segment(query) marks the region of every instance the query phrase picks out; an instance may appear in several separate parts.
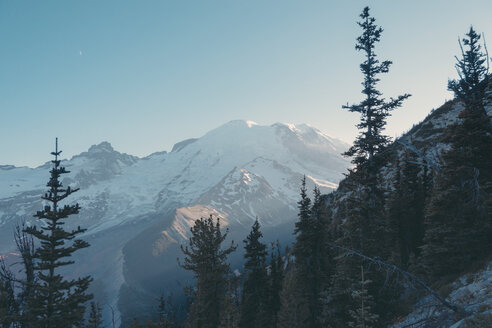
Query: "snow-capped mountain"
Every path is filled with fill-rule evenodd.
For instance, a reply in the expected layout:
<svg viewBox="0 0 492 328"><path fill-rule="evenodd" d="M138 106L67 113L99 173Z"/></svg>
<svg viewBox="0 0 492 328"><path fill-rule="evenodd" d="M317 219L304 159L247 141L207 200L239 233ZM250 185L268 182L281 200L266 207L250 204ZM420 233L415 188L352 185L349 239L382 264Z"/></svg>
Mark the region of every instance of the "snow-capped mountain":
<svg viewBox="0 0 492 328"><path fill-rule="evenodd" d="M125 304L125 290L135 290L142 294L157 287L150 282L159 279L162 283L164 273L176 270L177 246L184 241L194 220L211 214L223 217L223 224L231 227L231 235L242 240L257 216L266 230L292 224L296 216L296 206L301 177L306 175L310 189L316 184L325 192L333 190L349 166L349 162L340 155L349 145L324 134L309 125L277 124L262 126L250 121L230 121L197 139L189 139L176 144L170 152L160 152L141 158L117 152L108 142L103 142L61 163L72 172L64 176L63 183L81 189L66 200L71 203L78 202L83 209L68 225L79 225L88 229L84 237L93 246L79 253L76 267L72 268L76 274L91 274L95 279L93 290L104 309L105 317L109 316L110 307L129 309ZM29 224L37 224L32 215L43 206L40 197L45 190L51 162L36 168L16 167L6 165L0 166L0 254L6 254L14 250L12 231L14 225L24 220Z"/></svg>

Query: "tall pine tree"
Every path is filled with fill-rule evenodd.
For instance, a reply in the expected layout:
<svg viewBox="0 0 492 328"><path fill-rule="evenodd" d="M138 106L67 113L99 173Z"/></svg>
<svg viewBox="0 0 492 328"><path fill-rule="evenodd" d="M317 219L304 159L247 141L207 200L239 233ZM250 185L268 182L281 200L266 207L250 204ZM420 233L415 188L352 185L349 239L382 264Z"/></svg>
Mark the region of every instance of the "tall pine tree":
<svg viewBox="0 0 492 328"><path fill-rule="evenodd" d="M55 151L51 153L55 158L52 160L53 166L50 172L51 176L47 185L49 189L42 199L48 203L42 210L33 215L40 220L40 226L27 227L24 231L40 243L33 254L35 279L32 285L32 291L27 302L27 314L32 325L36 327L48 328L69 327L82 325L85 309L85 303L93 297L87 291L91 280L89 276L76 279L64 279L59 270L74 263L70 258L74 252L90 245L86 242L76 237L87 230L80 228L70 231L66 231L63 226L70 215L79 214L80 205L60 205L63 200L78 190L63 186L59 179L61 175L69 173L64 167L60 166L61 161L59 158L58 141L57 139Z"/></svg>
<svg viewBox="0 0 492 328"><path fill-rule="evenodd" d="M426 211L425 224L426 230L424 239L422 263L427 273L434 277L460 272L472 262L480 258L485 254L489 254L492 247L492 215L491 210L492 196L492 130L490 118L485 109L485 103L489 101L486 90L489 86L488 59L482 50L480 43L480 35L471 27L462 44L462 57L456 65L460 78L448 82L449 90L453 91L457 99L464 107L458 117L458 122L449 126L442 141L449 143L451 148L442 155L442 166L436 177L432 197Z"/></svg>
<svg viewBox="0 0 492 328"><path fill-rule="evenodd" d="M196 280L196 287L191 291L192 301L191 307L186 322L186 326L195 328L215 328L219 326L227 290L228 278L230 271L229 265L226 261L228 255L234 251L238 247L232 242L229 247L222 249L222 244L227 236L227 232L222 234L219 217L215 223L212 215L208 218L203 218L196 220L194 225L191 229L191 236L189 240L189 245L180 247L184 255L184 262L179 264L185 269L193 272Z"/></svg>
<svg viewBox="0 0 492 328"><path fill-rule="evenodd" d="M329 288L324 310L325 314L325 322L328 327L342 327L352 320L351 311L359 306L358 302L352 297L353 292L359 290L361 260L355 257L348 256L343 252L341 252L337 258L335 272L333 276L332 286ZM350 193L344 202L339 215L343 215L337 236L337 243L351 249L360 250L367 253L370 248L372 254L374 250L372 247L377 244L377 240L368 218L370 210L367 201L367 196L368 188L360 185L355 181L347 181L355 184L350 186ZM366 282L365 288L370 288Z"/></svg>
<svg viewBox="0 0 492 328"><path fill-rule="evenodd" d="M278 324L278 313L281 307L281 301L280 297L282 289L282 285L284 274L284 262L281 253L278 239L276 243L272 243L271 248L268 281L268 290L266 303L264 311L265 311L265 327L269 327L276 328Z"/></svg>
<svg viewBox="0 0 492 328"><path fill-rule="evenodd" d="M358 328L371 328L373 323L377 321L378 316L371 311L372 297L368 294L368 290L367 285L371 282L365 279L364 272L364 268L361 264L361 274L360 287L352 291L352 297L357 305L355 309L350 311L352 319L349 323L349 327Z"/></svg>
<svg viewBox="0 0 492 328"><path fill-rule="evenodd" d="M101 328L103 327L103 323L101 309L98 303L94 302L91 302L89 316L87 328Z"/></svg>
<svg viewBox="0 0 492 328"><path fill-rule="evenodd" d="M328 245L326 242L328 227L327 216L322 213L322 198L319 188L315 187L314 192L314 198L311 205L311 200L307 195L305 176L302 181L301 192L301 199L298 203L299 213L299 219L296 223L295 233L296 235L296 241L293 248L293 253L295 257L295 267L292 279L292 287L299 296L296 300L299 311L299 316L300 327L321 327L320 316L322 311L321 292L325 290L328 284L331 270L330 266L328 252Z"/></svg>
<svg viewBox="0 0 492 328"><path fill-rule="evenodd" d="M375 52L376 45L380 40L383 29L375 23L375 18L370 15L369 8L365 7L361 15L358 24L362 29L362 35L357 38L355 50L363 52L365 59L359 66L364 78L362 83L364 99L358 104L342 106L350 111L359 113L361 117L360 122L357 126L359 134L351 148L344 155L353 157L352 163L356 164L356 169L350 173L351 185L345 186L351 190L347 191L346 208L339 228L338 243L350 249L355 249L370 255L386 258L388 250L380 240L386 230L386 223L384 219L386 199L379 182L377 159L382 159L381 153L390 142L390 138L382 134L391 111L401 106L404 100L410 96L409 94L400 95L387 101L377 87L381 74L388 73L392 62L387 60L380 62ZM327 307L331 303L334 307L330 310L325 309L328 318L334 319L331 325L336 326L346 324L350 319L350 310L357 306L352 295L352 291L357 291L360 279L360 260L341 257L337 262L336 274L333 279L333 285L328 293ZM368 296L378 293L385 280L376 272L368 270L367 275L373 283L366 283ZM374 307L374 311L386 311L384 302ZM379 297L380 301L384 301L384 297Z"/></svg>
<svg viewBox="0 0 492 328"><path fill-rule="evenodd" d="M366 98L358 104L342 106L352 112L358 112L361 116L361 120L357 127L360 132L352 147L344 154L347 156L355 156L352 162L357 165L365 164L367 161L371 162L375 154L380 151L389 143L390 139L382 133L386 124L386 119L390 114L391 111L401 106L403 101L411 95L407 94L401 95L388 101L381 97L382 93L376 88L377 84L380 80L378 75L389 72L389 68L392 62L388 61L379 62L374 51L375 46L380 40L383 29L375 24L375 18L371 17L369 13L369 7L365 7L361 15L361 21L357 23L363 30L362 35L357 38L355 50L364 52L365 60L360 66L361 71L364 75L363 88L362 93Z"/></svg>
<svg viewBox="0 0 492 328"><path fill-rule="evenodd" d="M265 314L268 288L267 280L266 261L266 254L267 256L266 245L261 241L262 235L258 219L256 219L249 234L244 241L245 245L245 254L244 256L246 261L244 265L246 277L243 284L243 289L239 327L244 328L259 328L264 326L266 318Z"/></svg>
<svg viewBox="0 0 492 328"><path fill-rule="evenodd" d="M426 201L428 194L427 169L415 164L416 160L413 154L409 153L404 153L401 163L398 158L396 165L396 176L394 179L395 190L391 193L391 199L388 206L387 221L386 245L391 251L390 259L392 263L406 269L410 263L410 258L414 259L419 256L422 244L424 231L424 212Z"/></svg>

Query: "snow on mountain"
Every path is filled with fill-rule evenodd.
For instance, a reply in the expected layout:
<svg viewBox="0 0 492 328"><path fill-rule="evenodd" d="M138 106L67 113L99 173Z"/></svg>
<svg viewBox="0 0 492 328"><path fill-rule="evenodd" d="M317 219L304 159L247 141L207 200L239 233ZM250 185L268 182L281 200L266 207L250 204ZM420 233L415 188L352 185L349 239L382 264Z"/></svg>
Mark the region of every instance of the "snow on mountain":
<svg viewBox="0 0 492 328"><path fill-rule="evenodd" d="M214 207L225 212L235 213L235 217L230 217L238 223L249 227L256 217L259 217L263 224L274 224L275 220L283 220L279 212L283 209L289 208L288 198L279 191L277 193L263 177L246 169L236 167L214 187L200 197L197 202L200 204L209 204Z"/></svg>
<svg viewBox="0 0 492 328"><path fill-rule="evenodd" d="M84 263L75 271L94 275L96 285L104 285L95 292L100 301L116 307L121 285L139 285L141 275L136 274L130 279L136 266L151 265L141 259L152 261L155 257L152 252L166 252L167 245L182 243L195 219L212 214L226 218L224 223L234 223L238 236L246 232L257 215L263 225L273 227L291 222L296 218L296 204L301 177L306 174L310 189L316 184L326 192L335 188L350 164L341 155L349 146L309 126L278 123L266 127L250 121L230 121L197 139L189 139L176 144L171 152L160 152L141 158L117 152L107 141L93 146L89 150L61 162L71 173L63 176L63 184L81 189L66 200L71 203L79 202L83 210L66 226L79 225L88 229L84 236L93 246L81 252L79 257ZM43 205L40 197L45 190L51 162L36 168L0 166L0 256L13 250L12 227L23 219L29 224L37 223L31 215ZM148 247L135 246L129 251L132 240L148 240ZM168 268L177 267L174 259Z"/></svg>
<svg viewBox="0 0 492 328"><path fill-rule="evenodd" d="M38 170L26 167L17 167L8 165L0 166L0 197L1 199L14 196L26 191L29 191L35 189L42 189L46 183L42 178L46 173L42 170Z"/></svg>
<svg viewBox="0 0 492 328"><path fill-rule="evenodd" d="M72 157L70 161L63 164L74 173L73 179L79 183L82 188L87 187L92 184L109 179L117 175L122 174L124 168L131 166L137 162L138 158L127 154L123 154L115 151L109 142L103 142L99 144L91 146L88 151Z"/></svg>
<svg viewBox="0 0 492 328"><path fill-rule="evenodd" d="M194 224L195 220L198 218L205 218L211 215L214 217L220 217L221 221L221 226L226 227L229 225L228 220L228 216L223 212L218 211L214 207L210 206L195 205L190 207L181 208L177 209L171 224L164 230L160 231L161 237L155 240L153 244L152 253L153 256L157 256L161 254L172 244L179 244L187 240L190 233L190 229Z"/></svg>

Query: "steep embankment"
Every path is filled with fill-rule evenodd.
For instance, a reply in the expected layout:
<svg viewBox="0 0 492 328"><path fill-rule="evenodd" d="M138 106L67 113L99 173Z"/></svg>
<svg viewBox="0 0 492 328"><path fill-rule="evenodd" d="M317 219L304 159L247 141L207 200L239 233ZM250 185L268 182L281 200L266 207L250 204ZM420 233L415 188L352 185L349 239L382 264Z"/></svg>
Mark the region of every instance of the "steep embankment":
<svg viewBox="0 0 492 328"><path fill-rule="evenodd" d="M489 327L492 319L492 285L490 280L492 276L490 258L482 257L479 261L475 261L476 267L454 272L446 277L446 282L426 275L425 270L421 265L421 251L424 244L425 227L424 218L434 191L433 187L443 165L443 154L451 148L449 143L451 130L447 129L451 124L459 122L459 115L463 110L463 105L454 99L431 112L426 119L401 136L383 152L377 155L377 190L381 191L380 197L382 205L375 210L384 229L379 231L377 236L369 247L374 253L370 255L395 263L418 275L440 293L443 298L465 309L466 314L456 315L433 298L426 295L425 291L415 291L411 283L403 281L401 299L388 302L380 302L384 294L375 292L372 296L376 304L392 302L396 306L385 311L395 311L383 320L399 322L393 327ZM333 230L339 241L347 237L340 234L349 217L355 215L353 210L355 195L361 190L360 175L350 174L347 178L341 181L338 189L328 197L327 206L331 216ZM397 231L394 238L386 238L390 229ZM485 107L488 115L492 117L492 103ZM386 289L387 283L382 278L381 286ZM391 279L401 279L395 275L385 277ZM417 189L421 193L417 196L413 194ZM405 216L405 221L400 220L400 216ZM384 311L380 311L380 318L384 315ZM382 253L374 252L375 249Z"/></svg>

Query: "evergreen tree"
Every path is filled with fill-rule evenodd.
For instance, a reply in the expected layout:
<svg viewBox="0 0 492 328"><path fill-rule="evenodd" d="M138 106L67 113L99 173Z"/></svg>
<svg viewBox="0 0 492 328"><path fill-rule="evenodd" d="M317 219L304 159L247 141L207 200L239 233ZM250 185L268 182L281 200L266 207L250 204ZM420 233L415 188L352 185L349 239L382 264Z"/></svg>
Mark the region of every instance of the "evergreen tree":
<svg viewBox="0 0 492 328"><path fill-rule="evenodd" d="M177 327L177 323L176 312L174 305L172 301L172 297L170 295L167 299L162 296L159 298L158 313L158 318L156 323L150 320L148 321L147 326L149 328L173 328Z"/></svg>
<svg viewBox="0 0 492 328"><path fill-rule="evenodd" d="M378 315L372 313L371 309L372 297L368 294L368 290L367 286L370 282L370 280L366 280L364 276L364 268L361 264L361 275L360 288L352 291L352 297L357 305L358 305L355 310L351 310L350 313L353 320L349 322L349 326L355 328L372 328L371 324L377 321Z"/></svg>
<svg viewBox="0 0 492 328"><path fill-rule="evenodd" d="M101 309L98 303L94 302L91 302L89 316L87 328L101 328L103 327L103 323Z"/></svg>
<svg viewBox="0 0 492 328"><path fill-rule="evenodd" d="M275 328L278 324L278 313L281 307L281 298L280 300L284 271L284 262L281 255L279 241L277 240L276 244L272 243L271 248L268 282L267 299L265 307L265 327L270 327Z"/></svg>
<svg viewBox="0 0 492 328"><path fill-rule="evenodd" d="M249 234L244 241L245 245L245 273L246 277L243 284L243 289L239 327L250 328L263 327L265 320L265 311L268 287L267 281L266 262L266 257L267 253L265 244L260 241L262 234L260 230L260 225L258 219L256 219Z"/></svg>
<svg viewBox="0 0 492 328"><path fill-rule="evenodd" d="M10 271L6 269L5 265L2 261L2 265L0 275L0 327L11 327L12 324L16 322L17 316L19 312L18 304L16 299L13 285L12 280L12 275Z"/></svg>
<svg viewBox="0 0 492 328"><path fill-rule="evenodd" d="M48 328L69 327L82 325L86 302L93 297L87 291L91 278L89 277L67 280L58 272L60 268L73 264L73 260L68 259L75 251L88 247L88 243L75 237L87 230L79 228L71 231L64 230L63 226L68 217L79 212L80 208L78 204L61 206L60 202L79 189L64 188L59 180L60 176L70 172L60 165L58 145L57 140L55 151L51 153L55 158L52 162L51 176L47 186L50 190L41 198L52 205L45 205L43 209L37 212L34 216L40 219L43 224L38 227L34 226L26 228L25 232L40 242L40 246L36 248L33 255L35 279L32 285L32 290L27 302L26 312L32 325L36 327Z"/></svg>
<svg viewBox="0 0 492 328"><path fill-rule="evenodd" d="M158 322L161 323L165 323L167 320L168 315L168 311L166 301L163 295L161 295L161 296L159 299L159 304L158 309L159 313Z"/></svg>
<svg viewBox="0 0 492 328"><path fill-rule="evenodd" d="M384 219L386 208L386 198L380 186L376 163L376 156L390 143L390 138L382 134L391 111L401 106L404 100L411 95L405 94L386 101L377 87L380 74L388 73L392 61L379 62L374 50L376 45L380 40L383 29L375 23L375 18L370 16L369 8L365 7L361 15L361 20L357 23L362 29L362 35L357 38L356 50L364 53L365 59L360 68L364 77L362 94L365 98L358 104L342 106L350 111L360 113L361 121L357 126L360 132L353 146L343 155L355 157L352 162L357 165L356 169L349 174L350 183L346 185L347 198L344 202L343 213L338 213L340 222L336 233L332 238L336 237L338 243L348 248L358 250L365 253L382 258L388 258L390 250L381 238L385 236L388 228ZM350 311L359 306L352 296L357 291L360 280L359 270L361 263L359 259L349 258L344 257L343 251L338 258L335 272L332 279L332 284L324 293L324 305L323 316L326 324L336 327L346 325L351 319ZM374 270L366 273L373 281L367 289L368 295L381 294L380 290L384 283L384 278ZM373 309L374 313L384 312L386 306L385 297L379 297L378 302Z"/></svg>
<svg viewBox="0 0 492 328"><path fill-rule="evenodd" d="M302 303L306 310L299 312L308 316L299 318L302 327L320 327L320 323L319 319L322 311L321 292L326 289L332 269L328 260L328 246L326 242L328 227L327 217L322 211L322 198L319 188L315 187L314 192L314 198L311 206L311 199L307 196L306 187L306 180L304 176L302 181L301 192L301 199L298 203L299 211L299 220L296 224L295 232L297 235L293 250L295 258L295 268L293 280L293 288L297 290L300 297L297 298L297 302Z"/></svg>
<svg viewBox="0 0 492 328"><path fill-rule="evenodd" d="M387 241L386 246L391 250L390 261L394 264L407 269L411 258L420 256L420 247L422 246L424 230L424 212L428 193L426 170L415 164L415 159L412 154L404 153L402 162L396 164L395 190L391 195L391 200L389 203L387 229Z"/></svg>
<svg viewBox="0 0 492 328"><path fill-rule="evenodd" d="M230 271L229 264L226 262L227 256L235 250L237 246L232 242L230 246L222 250L222 244L227 236L227 232L223 234L220 228L220 220L218 217L215 224L212 216L206 219L202 218L195 221L195 225L191 229L191 236L189 240L189 245L185 247L181 246L181 249L184 255L184 263L179 263L183 268L193 272L196 280L196 285L195 290L191 291L193 299L188 317L185 324L189 327L198 328L216 328L220 325L221 312L223 308L227 289L228 275Z"/></svg>
<svg viewBox="0 0 492 328"><path fill-rule="evenodd" d="M28 325L29 319L25 310L27 300L31 294L34 277L33 264L34 244L33 239L24 232L25 222L20 225L16 225L14 231L14 238L18 252L21 257L21 262L15 264L21 264L21 270L18 271L22 274L22 278L16 276L8 266L4 259L0 257L0 310L2 321L0 321L5 327L9 327L13 325L14 327Z"/></svg>
<svg viewBox="0 0 492 328"><path fill-rule="evenodd" d="M277 328L291 328L304 327L306 320L309 316L307 305L303 300L301 292L295 278L295 270L294 263L288 261L286 270L282 284L282 289L280 295L281 306L278 313L278 319Z"/></svg>
<svg viewBox="0 0 492 328"><path fill-rule="evenodd" d="M480 36L471 27L466 39L462 41L467 50L462 52L463 58L458 60L457 67L461 79L449 82L449 89L454 92L457 98L464 106L464 110L460 113L458 122L448 127L443 140L452 146L442 156L443 164L435 179L433 194L426 211L425 224L426 229L422 251L423 259L422 264L426 272L434 277L460 272L472 262L490 253L492 246L492 214L489 207L492 202L492 131L490 118L484 108L487 98L488 75L485 63L489 60L481 50Z"/></svg>
<svg viewBox="0 0 492 328"><path fill-rule="evenodd" d="M362 263L360 259L350 256L345 256L345 252L340 252L337 258L335 270L332 279L332 283L329 287L324 296L324 303L323 316L326 326L331 327L342 327L352 320L349 312L358 307L358 305L352 296L352 292L358 289L360 278L360 267ZM343 215L338 234L337 243L351 249L366 250L372 245L376 245L376 240L367 217L368 217L369 207L366 201L366 193L368 189L356 184L350 187L350 194L343 204L340 215Z"/></svg>
<svg viewBox="0 0 492 328"><path fill-rule="evenodd" d="M240 312L240 307L239 282L239 276L233 276L235 275L229 277L229 286L226 294L222 313L221 314L221 318L219 328L239 328Z"/></svg>
<svg viewBox="0 0 492 328"><path fill-rule="evenodd" d="M306 179L305 175L302 180L300 194L301 198L298 202L298 220L295 224L295 228L296 240L293 247L293 254L295 258L294 270L292 274L290 288L295 296L293 300L295 303L295 310L296 320L300 327L315 327L315 313L313 313L313 305L311 301L312 292L310 279L314 268L313 256L313 244L314 238L313 233L315 228L314 221L311 216L312 212L311 199L307 196Z"/></svg>
<svg viewBox="0 0 492 328"><path fill-rule="evenodd" d="M299 212L298 214L299 220L295 224L295 228L294 233L302 236L296 238L303 238L302 232L308 230L310 225L311 205L311 199L307 195L306 181L306 177L304 176L301 182L301 188L300 193L301 199L298 203Z"/></svg>
<svg viewBox="0 0 492 328"><path fill-rule="evenodd" d="M303 232L307 237L303 240L301 237L296 243L294 250L299 249L304 249L296 257L300 255L300 266L296 266L297 278L303 282L306 300L309 305L310 319L309 327L320 327L319 319L322 311L321 292L326 289L332 269L329 262L329 250L326 241L328 234L327 230L328 226L327 218L322 211L322 200L319 188L315 187L310 219L310 224L307 230Z"/></svg>
<svg viewBox="0 0 492 328"><path fill-rule="evenodd" d="M380 195L374 196L369 186L360 183L360 178L351 178L345 182L346 197L337 211L338 226L331 228L336 230L329 233L331 240L336 240L336 243L348 249L356 250L377 258L387 259L391 253L386 244L386 223L384 219L384 204ZM338 254L333 254L331 258L336 258L335 267L330 286L324 293L323 317L325 322L331 326L336 327L342 326L351 320L350 312L358 306L351 295L353 291L359 290L361 260L350 256L346 256L346 252L338 250ZM384 294L389 290L384 290L385 276L375 270L368 270L366 275L372 282L368 288L369 295L373 296L377 301L373 308L374 313L380 315L380 321L378 325L382 326L390 313L388 303L391 298ZM361 171L351 173L352 177L361 173Z"/></svg>
<svg viewBox="0 0 492 328"><path fill-rule="evenodd" d="M159 298L158 309L158 314L157 321L155 321L148 319L145 325L139 323L139 322L135 317L130 324L130 327L137 328L145 327L146 328L174 328L178 327L176 315L176 310L172 301L172 296L169 296L167 299L162 296Z"/></svg>
<svg viewBox="0 0 492 328"><path fill-rule="evenodd" d="M468 111L467 116L476 112L479 115L484 115L484 105L486 101L486 90L488 86L488 59L485 53L483 53L480 42L481 37L471 26L469 31L466 36L462 41L464 43L459 42L462 54L462 58L455 57L457 61L456 66L457 72L460 78L457 80L448 80L448 89L454 93L456 98L463 102L466 110ZM467 48L465 52L463 45Z"/></svg>
<svg viewBox="0 0 492 328"><path fill-rule="evenodd" d="M233 295L229 292L227 292L225 297L223 311L221 317L219 328L235 328L239 327L240 314L239 307Z"/></svg>
<svg viewBox="0 0 492 328"><path fill-rule="evenodd" d="M360 132L354 144L344 155L349 156L355 156L352 162L358 166L367 162L371 162L375 154L383 149L389 143L390 138L382 134L386 123L386 118L390 115L390 111L400 107L403 101L411 95L406 94L393 98L388 101L381 97L381 92L376 88L377 84L380 80L378 76L383 73L387 73L392 62L388 61L379 62L374 51L376 43L380 41L381 34L383 29L375 24L375 18L371 17L369 13L369 7L365 7L361 15L361 21L357 23L363 30L362 35L358 37L355 47L356 51L363 51L366 59L360 66L360 68L364 76L362 95L366 96L364 100L358 104L342 106L352 112L358 112L361 116L361 120L357 127Z"/></svg>
<svg viewBox="0 0 492 328"><path fill-rule="evenodd" d="M21 255L24 277L19 286L20 292L18 296L18 302L21 313L21 321L29 320L23 315L22 310L26 305L27 301L31 295L35 278L34 267L34 255L35 251L33 238L25 232L26 225L24 221L20 225L16 225L14 232L14 238L19 254Z"/></svg>

